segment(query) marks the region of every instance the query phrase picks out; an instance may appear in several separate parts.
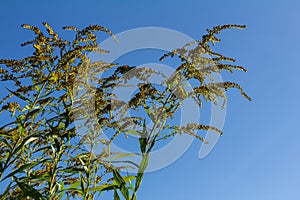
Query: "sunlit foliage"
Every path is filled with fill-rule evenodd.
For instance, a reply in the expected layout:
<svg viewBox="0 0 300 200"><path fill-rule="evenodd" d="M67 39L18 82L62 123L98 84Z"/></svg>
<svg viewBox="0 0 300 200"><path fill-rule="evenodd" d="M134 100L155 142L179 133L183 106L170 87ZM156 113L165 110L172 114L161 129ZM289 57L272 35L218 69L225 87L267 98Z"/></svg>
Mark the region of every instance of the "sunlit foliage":
<svg viewBox="0 0 300 200"><path fill-rule="evenodd" d="M202 141L206 142L197 130L212 130L222 135L221 129L207 125L192 123L183 126L169 123L186 98L193 98L200 108L205 100L218 104L218 99L222 99L224 108L227 99L225 91L230 88L237 88L244 97L251 100L239 84L227 81L223 82L216 82L213 77L213 73L238 70L247 71L244 67L231 64L235 60L213 51L211 45L221 41L215 36L225 29L238 28L245 28L245 26L235 25L217 26L207 32L200 41L195 41L162 56L161 60L174 56L181 58L181 63L170 77L166 77L162 73L146 67L140 68L133 66L119 65L102 61L91 62L87 55L91 52L110 53L98 46L96 32L104 32L117 40L110 30L98 25L91 25L81 30L73 26L67 26L62 29L74 32L74 39L70 41L58 35L49 24L43 23L46 31L26 24L22 25L23 28L31 30L35 35L34 39L24 43L20 46L32 46L34 50L33 54L22 59L11 60L5 59L0 60L0 81L13 83L10 88L5 88L9 94L1 100L0 112L7 117L0 126L0 184L5 184L6 188L0 199L63 199L68 198L97 199L102 191L113 190L115 199L135 200L137 192L148 164L149 154L153 149L156 143L179 134L189 134ZM110 152L110 144L122 134L129 135L137 135L140 148L141 163L135 163L125 162L116 164L112 158L125 156L114 152ZM127 102L121 101L114 92L116 88L125 86L131 78L136 78L142 82L138 85L139 91ZM78 135L74 123L74 113L87 121L85 125L90 128L83 137ZM83 105L76 101L74 92L75 82L86 89L80 95L81 99L88 99L91 91L95 91L93 100ZM95 115L101 131L90 126L91 114L84 111L92 105L95 109ZM150 77L158 74L165 78L163 89L149 82ZM149 115L145 116L129 116L125 114L132 110L142 109ZM122 169L130 168L137 168L138 173L134 177L119 172ZM192 91L186 91L184 83L191 80L197 81ZM96 143L104 144L103 152L96 154L92 149ZM106 140L97 138L109 130L114 133ZM105 72L113 68L113 73L105 77L96 76L101 72ZM152 127L146 127L146 121L149 117L153 123ZM90 86L88 81L97 81L97 86ZM89 144L91 148L87 149L85 144ZM169 134L161 134L167 130Z"/></svg>

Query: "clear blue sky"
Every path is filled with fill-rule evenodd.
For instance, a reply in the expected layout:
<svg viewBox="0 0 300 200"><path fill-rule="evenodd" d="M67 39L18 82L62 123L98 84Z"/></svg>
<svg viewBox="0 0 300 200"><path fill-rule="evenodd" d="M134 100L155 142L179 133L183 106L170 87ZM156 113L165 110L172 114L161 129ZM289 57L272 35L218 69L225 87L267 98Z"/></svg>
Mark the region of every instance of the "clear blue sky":
<svg viewBox="0 0 300 200"><path fill-rule="evenodd" d="M102 1L27 1L8 0L0 2L0 57L8 58L25 56L30 50L20 48L19 44L32 37L31 32L23 30L19 25L25 23L40 26L42 21L46 21L57 29L65 25L75 25L81 27L91 24L100 24L109 28L115 33L138 27L153 26L168 28L176 30L198 39L206 28L221 24L230 23L246 24L248 28L242 31L228 31L220 36L223 40L219 48L222 52L238 59L238 63L246 66L249 71L245 73L238 73L231 78L239 82L253 99L253 102L249 103L234 91L228 93L229 99L224 135L209 156L202 160L198 159L199 142L194 142L187 152L178 160L167 168L147 174L138 195L143 200L161 199L184 200L196 199L217 200L300 200L300 119L299 115L300 111L300 66L299 62L300 52L300 2L295 0L277 1L266 0L240 1L236 0L218 1L179 1L175 0L151 1Z"/></svg>

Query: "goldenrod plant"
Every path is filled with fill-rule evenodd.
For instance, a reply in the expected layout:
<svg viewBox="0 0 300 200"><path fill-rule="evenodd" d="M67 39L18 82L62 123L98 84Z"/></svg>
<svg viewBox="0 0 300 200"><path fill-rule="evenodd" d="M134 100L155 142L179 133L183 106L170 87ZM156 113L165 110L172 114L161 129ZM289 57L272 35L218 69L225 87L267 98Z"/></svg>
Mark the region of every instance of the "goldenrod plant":
<svg viewBox="0 0 300 200"><path fill-rule="evenodd" d="M157 143L166 139L171 138L178 134L189 134L205 143L207 142L198 130L212 130L221 135L223 131L209 125L194 123L189 123L183 126L172 122L173 117L180 108L185 99L192 98L201 109L203 101L212 102L218 105L218 100L223 99L223 108L227 99L225 91L231 88L237 88L244 97L251 100L238 83L226 81L220 82L214 81L213 74L227 71L231 73L235 70L247 71L244 67L232 64L236 60L213 51L212 46L221 41L217 36L222 30L236 28L242 29L246 26L236 25L229 25L217 26L210 30L200 39L163 55L160 60L170 57L180 58L180 64L172 75L168 77L161 72L147 67L139 67L105 62L101 60L92 62L87 55L92 52L109 53L98 45L96 32L103 32L110 35L117 43L117 39L109 29L98 25L91 25L82 29L72 26L63 27L63 29L74 32L74 40L67 40L56 33L48 23L43 23L45 31L39 28L25 24L21 27L31 30L35 35L34 39L24 43L20 46L31 46L35 49L32 54L22 59L0 59L0 82L10 82L4 90L9 94L1 100L0 149L0 184L5 187L0 199L101 199L101 194L105 191L112 191L113 199L136 200L138 191L149 162L149 156ZM125 134L125 136L135 135L140 148L138 153L126 154L111 151L110 147L114 140ZM126 86L127 82L133 78L140 80L137 91L128 102L120 100L114 92L116 88ZM74 122L74 115L81 116L85 121L86 130L84 134L79 135L77 131L78 127ZM153 84L148 80L155 74L164 77L164 87ZM116 162L116 158L125 158L133 155L141 157L141 163L136 163L126 160ZM81 99L89 99L90 91L94 91L94 97L91 102L81 104L75 96ZM146 114L127 115L132 110L144 110ZM186 90L185 83L191 80L195 82L190 91ZM94 151L98 143L105 147L101 153ZM138 169L136 174L124 173L129 168ZM74 94L74 89L78 86L82 87L80 94ZM97 120L97 127L93 126L91 120L95 115ZM92 105L95 109L93 113L84 111ZM96 75L105 72L110 75L100 77ZM150 119L153 123L150 128L146 124ZM88 81L95 81L97 85L90 85ZM101 134L107 134L106 139L101 138Z"/></svg>

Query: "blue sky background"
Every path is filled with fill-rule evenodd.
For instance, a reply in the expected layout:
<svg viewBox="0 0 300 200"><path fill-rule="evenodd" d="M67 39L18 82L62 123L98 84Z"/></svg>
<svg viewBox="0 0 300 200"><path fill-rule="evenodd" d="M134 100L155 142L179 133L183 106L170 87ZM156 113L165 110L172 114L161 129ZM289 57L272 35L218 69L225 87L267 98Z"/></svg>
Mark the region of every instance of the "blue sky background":
<svg viewBox="0 0 300 200"><path fill-rule="evenodd" d="M206 28L210 28L216 25L229 23L246 24L248 28L242 31L226 31L220 36L223 40L218 49L228 55L237 59L239 64L243 65L248 69L248 73L237 73L230 78L239 82L253 99L250 104L235 91L228 92L229 100L224 134L210 155L203 160L198 159L199 142L194 142L187 152L178 160L167 168L147 174L138 195L142 200L159 199L186 200L193 199L220 200L300 200L300 130L299 126L300 96L300 68L299 64L300 50L300 25L299 18L300 2L295 0L277 1L266 0L240 1L235 0L219 1L144 1L78 1L30 1L2 0L0 4L0 58L16 58L25 56L32 51L28 48L22 48L18 45L31 38L32 33L21 28L20 24L26 23L40 26L42 21L47 21L57 30L66 25L75 25L81 27L91 24L100 24L109 28L115 33L138 27L153 26L174 29L197 39L204 33ZM111 199L104 195L103 199Z"/></svg>

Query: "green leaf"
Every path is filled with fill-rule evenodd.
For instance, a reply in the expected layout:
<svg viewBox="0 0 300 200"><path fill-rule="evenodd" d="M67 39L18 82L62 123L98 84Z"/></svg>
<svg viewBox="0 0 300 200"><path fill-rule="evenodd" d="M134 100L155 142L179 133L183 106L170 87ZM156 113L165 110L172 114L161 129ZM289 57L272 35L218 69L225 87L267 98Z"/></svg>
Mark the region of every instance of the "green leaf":
<svg viewBox="0 0 300 200"><path fill-rule="evenodd" d="M119 189L121 192L123 196L126 200L130 200L129 192L125 181L120 174L116 169L113 169L113 171L114 179L119 188Z"/></svg>
<svg viewBox="0 0 300 200"><path fill-rule="evenodd" d="M121 158L133 156L136 156L138 154L132 153L120 153L110 159L113 160L111 161Z"/></svg>
<svg viewBox="0 0 300 200"><path fill-rule="evenodd" d="M146 152L146 149L147 139L143 137L141 138L139 138L140 148L141 152L144 153Z"/></svg>
<svg viewBox="0 0 300 200"><path fill-rule="evenodd" d="M95 191L93 192L97 191L101 192L102 191L114 190L115 189L119 186L115 184L102 184L104 185L97 186L93 188L90 188L87 190L91 191Z"/></svg>
<svg viewBox="0 0 300 200"><path fill-rule="evenodd" d="M120 198L116 190L114 190L114 200L120 200Z"/></svg>
<svg viewBox="0 0 300 200"><path fill-rule="evenodd" d="M72 173L81 172L85 172L85 170L81 168L70 167L72 168L68 168L60 170L58 171L65 173Z"/></svg>
<svg viewBox="0 0 300 200"><path fill-rule="evenodd" d="M19 98L30 103L33 102L31 100L24 96L19 93L13 91L7 88L6 88L9 92L13 94Z"/></svg>
<svg viewBox="0 0 300 200"><path fill-rule="evenodd" d="M25 141L23 145L24 145L24 146L33 141L39 138L37 137L31 137L29 138Z"/></svg>
<svg viewBox="0 0 300 200"><path fill-rule="evenodd" d="M3 137L11 137L11 135L7 134L2 132L1 134L0 132L0 136Z"/></svg>
<svg viewBox="0 0 300 200"><path fill-rule="evenodd" d="M80 184L82 193L85 194L86 193L86 189L85 185L86 185L83 177L81 173L80 174Z"/></svg>
<svg viewBox="0 0 300 200"><path fill-rule="evenodd" d="M133 135L136 136L141 136L142 132L137 130L124 130L124 133L127 134Z"/></svg>
<svg viewBox="0 0 300 200"><path fill-rule="evenodd" d="M142 134L139 139L140 147L141 152L144 153L146 152L147 140L146 136L147 138L146 123L144 118L143 126L143 130Z"/></svg>
<svg viewBox="0 0 300 200"><path fill-rule="evenodd" d="M59 200L62 200L65 192L64 191L64 183L65 182L61 181L61 187L60 191L57 192L60 193L58 197Z"/></svg>
<svg viewBox="0 0 300 200"><path fill-rule="evenodd" d="M42 175L38 174L39 175L32 175L29 177L27 178L32 179L36 179L42 181L50 181L51 175L47 172Z"/></svg>
<svg viewBox="0 0 300 200"><path fill-rule="evenodd" d="M6 146L10 148L11 151L13 149L13 147L8 140L4 138L3 140L2 137L0 141L4 143ZM0 134L0 136L1 136L1 135Z"/></svg>
<svg viewBox="0 0 300 200"><path fill-rule="evenodd" d="M43 160L43 161L31 163L25 164L20 167L6 176L4 177L2 181L10 177L14 176L18 173L20 173L29 168L35 167L36 166L46 160Z"/></svg>
<svg viewBox="0 0 300 200"><path fill-rule="evenodd" d="M56 195L57 196L60 186L58 183L55 183L55 184L51 191L50 192L50 193L47 198L52 199L50 200L55 199Z"/></svg>
<svg viewBox="0 0 300 200"><path fill-rule="evenodd" d="M9 154L8 155L7 160L5 165L6 165L7 168L16 158L14 160L10 161L10 160L13 156L17 156L15 157L19 156L17 155L22 148L24 148L25 145L34 140L38 138L39 137L34 137L34 135L29 135L31 136L28 136L22 141L20 145L16 148L13 147L12 151L7 153Z"/></svg>
<svg viewBox="0 0 300 200"><path fill-rule="evenodd" d="M38 137L34 137L34 135L29 135L31 136L27 136L18 147L11 152L10 156L16 155L24 146L33 141L37 139L38 139Z"/></svg>
<svg viewBox="0 0 300 200"><path fill-rule="evenodd" d="M22 114L18 116L18 121L20 121L26 118L27 117L23 114Z"/></svg>
<svg viewBox="0 0 300 200"><path fill-rule="evenodd" d="M20 182L15 176L14 178L17 184L20 188L24 197L31 197L35 199L35 200L39 200L44 198L43 197L36 189L29 185L23 182Z"/></svg>
<svg viewBox="0 0 300 200"><path fill-rule="evenodd" d="M148 165L149 157L149 153L145 154L144 153L140 166L138 170L138 173L136 179L135 188L135 192L139 189L144 173Z"/></svg>
<svg viewBox="0 0 300 200"><path fill-rule="evenodd" d="M136 176L127 176L123 177L123 178L125 182L130 182L132 180L136 179Z"/></svg>
<svg viewBox="0 0 300 200"><path fill-rule="evenodd" d="M153 122L156 120L155 114L150 110L149 105L148 107L145 103L144 106L144 108L146 112L150 118Z"/></svg>
<svg viewBox="0 0 300 200"><path fill-rule="evenodd" d="M67 188L63 189L66 190L71 190L76 189L81 185L81 181L77 180L79 181L77 181L72 184Z"/></svg>

